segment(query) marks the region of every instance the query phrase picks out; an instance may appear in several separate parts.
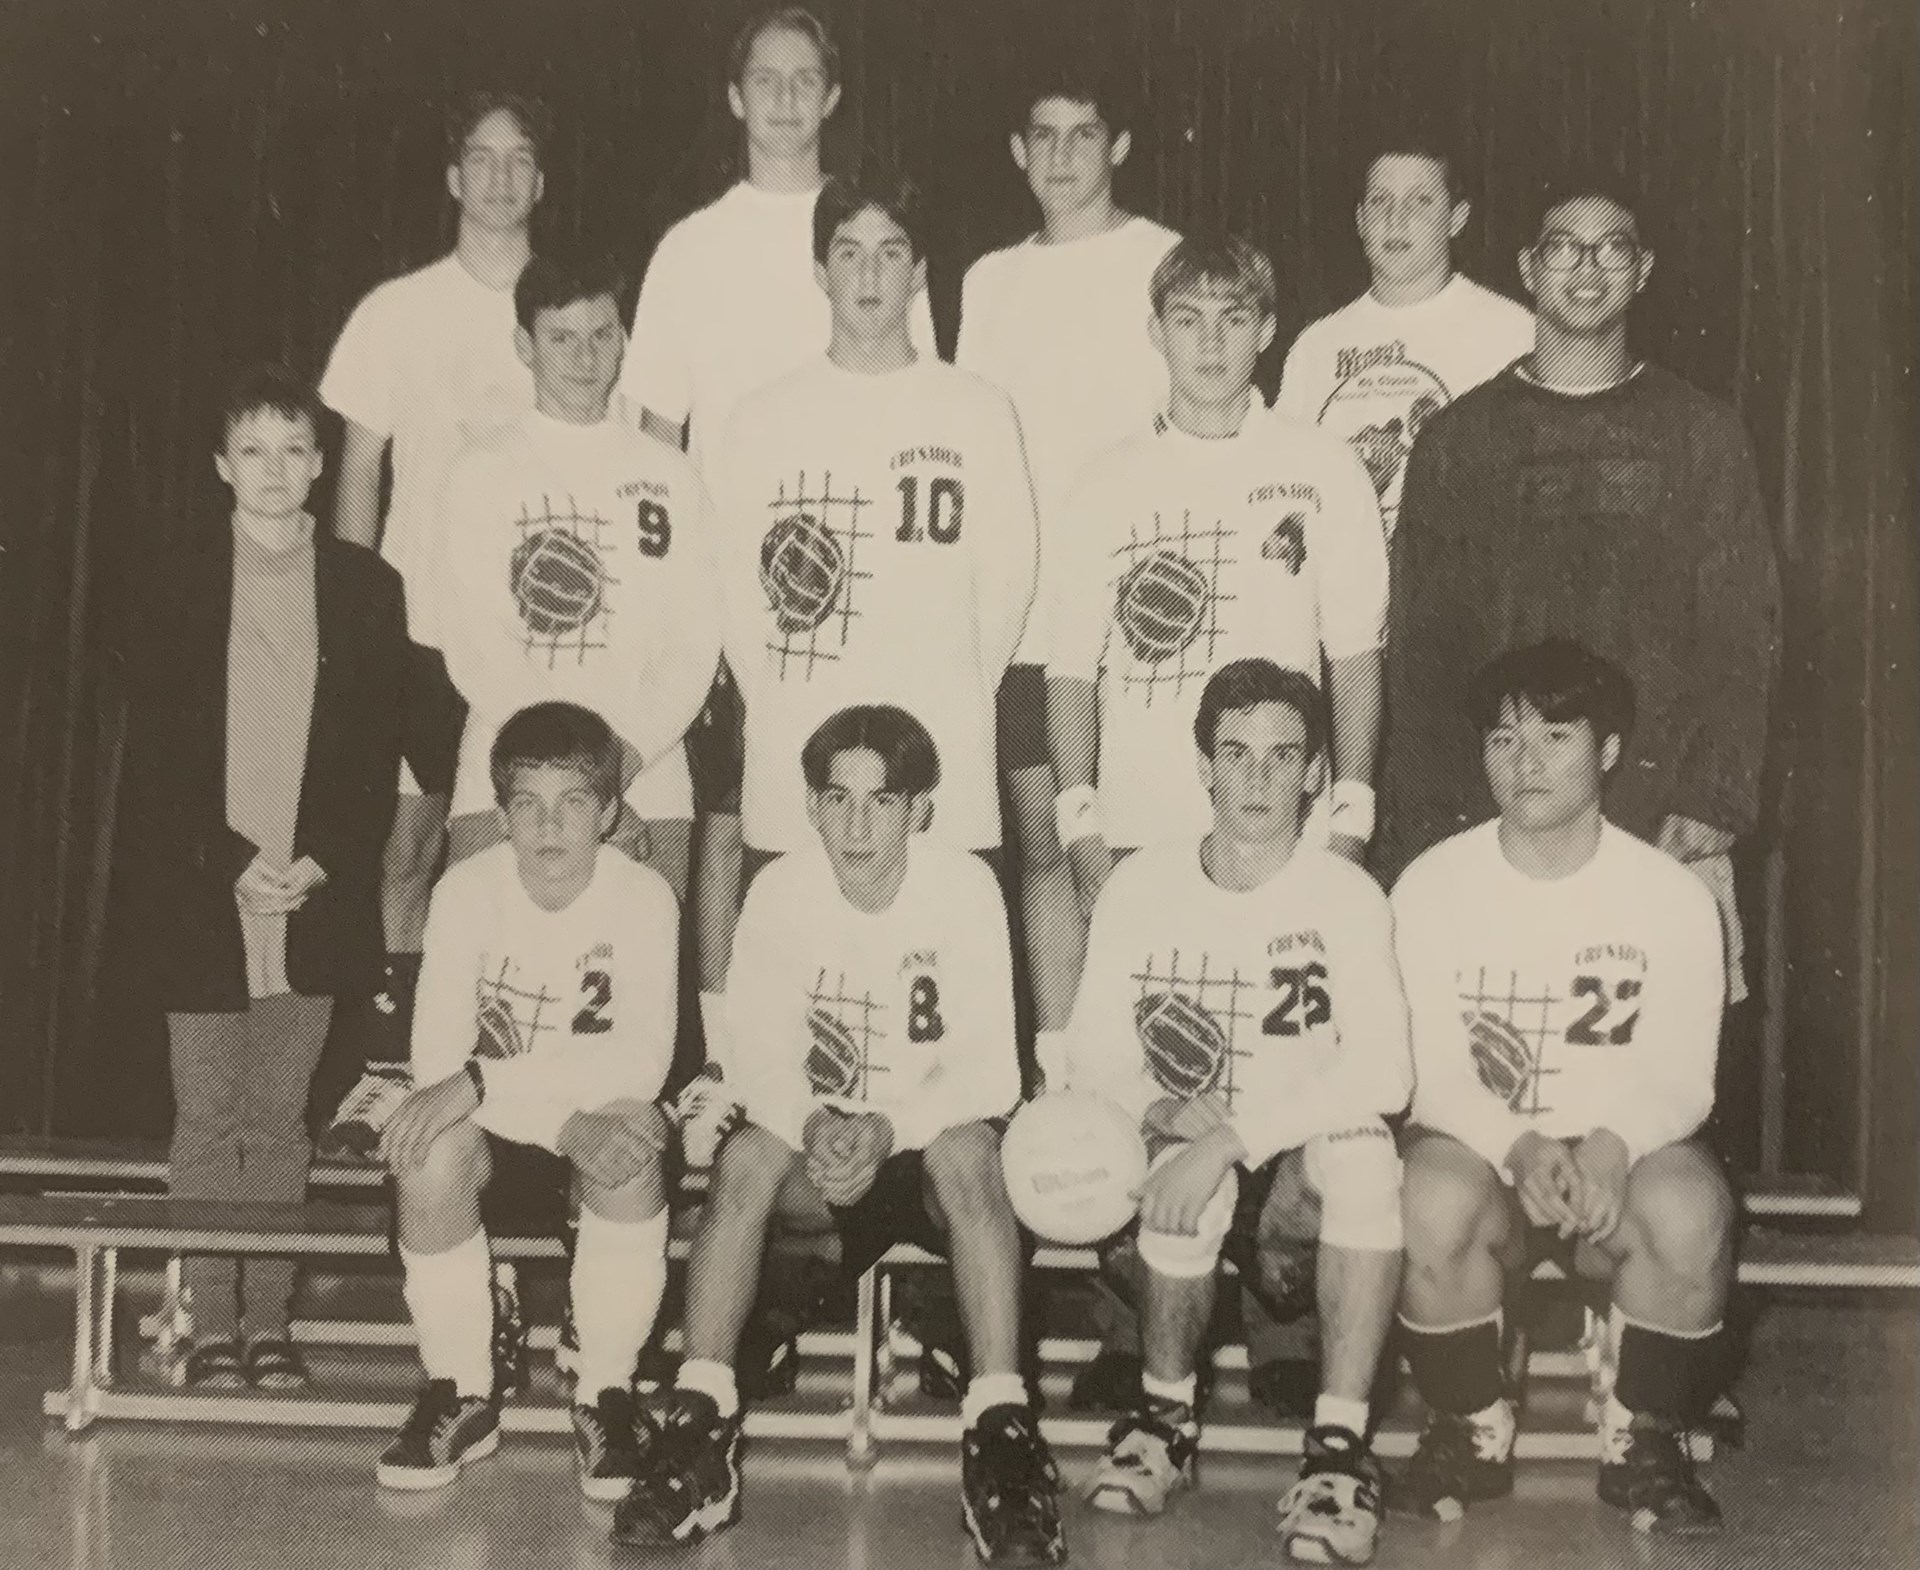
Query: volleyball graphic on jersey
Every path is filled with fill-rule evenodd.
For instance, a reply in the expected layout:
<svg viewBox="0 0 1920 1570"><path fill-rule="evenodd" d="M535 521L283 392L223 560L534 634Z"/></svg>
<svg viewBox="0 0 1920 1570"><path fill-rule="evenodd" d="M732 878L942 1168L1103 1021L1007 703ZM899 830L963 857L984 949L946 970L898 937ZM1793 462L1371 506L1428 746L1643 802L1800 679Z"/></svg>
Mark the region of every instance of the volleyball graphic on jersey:
<svg viewBox="0 0 1920 1570"><path fill-rule="evenodd" d="M604 568L594 547L571 530L551 525L530 531L515 549L510 561L510 580L514 598L525 626L537 637L552 637L582 630L602 608L605 582Z"/></svg>
<svg viewBox="0 0 1920 1570"><path fill-rule="evenodd" d="M1469 1030L1469 1045L1477 1076L1484 1088L1504 1102L1511 1110L1519 1112L1536 1075L1536 1065L1526 1042L1509 1022L1495 1015L1482 1013L1463 1013L1462 1018Z"/></svg>
<svg viewBox="0 0 1920 1570"><path fill-rule="evenodd" d="M790 634L810 631L821 626L834 611L842 593L846 574L846 556L839 541L811 515L803 513L783 518L772 527L763 539L760 555L760 580L781 632Z"/></svg>
<svg viewBox="0 0 1920 1570"><path fill-rule="evenodd" d="M1220 1079L1229 1047L1228 1032L1208 1009L1193 999L1176 992L1152 992L1139 999L1134 1008L1136 1034L1155 1082L1171 1095L1187 1100L1213 1091Z"/></svg>
<svg viewBox="0 0 1920 1570"><path fill-rule="evenodd" d="M858 1093L860 1082L860 1051L852 1033L839 1018L823 1007L815 1005L808 1010L807 1023L811 1040L806 1062L809 1085L814 1095L852 1097Z"/></svg>
<svg viewBox="0 0 1920 1570"><path fill-rule="evenodd" d="M482 1058L503 1059L516 1057L526 1050L509 1002L501 995L494 993L481 997L478 1012L479 1033L473 1055Z"/></svg>
<svg viewBox="0 0 1920 1570"><path fill-rule="evenodd" d="M1205 621L1210 595L1208 580L1202 570L1181 555L1159 549L1137 561L1121 579L1116 593L1115 618L1133 655L1143 663L1158 664L1182 652L1195 641Z"/></svg>
<svg viewBox="0 0 1920 1570"><path fill-rule="evenodd" d="M1069 1090L1046 1094L1020 1107L1011 1121L1001 1142L1001 1163L1011 1203L1021 1222L1038 1237L1058 1244L1083 1245L1108 1236L1127 1224L1138 1211L1137 1195L1147 1171L1147 1149L1133 1121L1114 1103L1091 1092Z"/></svg>

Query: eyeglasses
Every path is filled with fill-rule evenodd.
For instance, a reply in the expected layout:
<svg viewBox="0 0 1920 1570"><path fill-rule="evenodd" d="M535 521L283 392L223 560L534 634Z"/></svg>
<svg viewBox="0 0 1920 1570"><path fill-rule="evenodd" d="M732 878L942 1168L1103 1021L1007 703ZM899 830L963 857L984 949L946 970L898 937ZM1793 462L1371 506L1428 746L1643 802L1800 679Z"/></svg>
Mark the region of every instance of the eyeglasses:
<svg viewBox="0 0 1920 1570"><path fill-rule="evenodd" d="M1630 271L1636 264L1641 250L1637 241L1629 235L1611 234L1591 242L1582 241L1571 235L1555 232L1542 237L1535 246L1534 253L1541 266L1552 272L1574 271L1590 256L1601 271L1613 273Z"/></svg>

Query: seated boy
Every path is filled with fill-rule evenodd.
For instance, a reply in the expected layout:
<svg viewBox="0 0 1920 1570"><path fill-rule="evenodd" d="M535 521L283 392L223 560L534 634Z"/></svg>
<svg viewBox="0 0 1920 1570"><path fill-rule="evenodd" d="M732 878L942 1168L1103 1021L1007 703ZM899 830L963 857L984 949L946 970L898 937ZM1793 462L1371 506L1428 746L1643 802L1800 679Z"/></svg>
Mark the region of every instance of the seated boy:
<svg viewBox="0 0 1920 1570"><path fill-rule="evenodd" d="M979 858L924 837L941 763L926 727L898 707L865 704L837 711L814 731L801 753L808 816L821 845L777 858L753 882L737 929L727 1003L732 1065L746 1120L722 1146L688 1270L684 1360L675 1385L643 1410L636 1487L615 1516L616 1541L690 1543L739 1516L741 1420L734 1365L770 1226L838 1235L843 1270L857 1276L901 1241L949 1256L973 1373L963 1401L962 1512L980 1558L988 1564L1053 1564L1065 1558L1056 1503L1057 1475L1019 1372L1023 1243L999 1166L1001 1119L1019 1098L1007 924L998 883Z"/></svg>
<svg viewBox="0 0 1920 1570"><path fill-rule="evenodd" d="M1387 901L1365 873L1331 852L1299 845L1304 808L1326 781L1326 701L1308 675L1251 657L1226 664L1206 681L1193 725L1200 779L1212 801L1211 831L1139 851L1113 870L1094 909L1087 962L1068 1035L1069 1083L1102 1094L1141 1120L1153 1160L1142 1196L1137 1243L1144 1368L1136 1412L1115 1425L1088 1495L1098 1509L1158 1515L1171 1494L1191 1484L1199 1430L1195 1360L1212 1315L1221 1253L1280 1311L1309 1299L1318 1305L1324 1374L1299 1478L1279 1501L1282 1544L1290 1559L1363 1565L1372 1558L1381 1510L1380 1474L1367 1449L1369 1396L1397 1297L1401 1262L1400 1163L1383 1117L1404 1107L1409 1088L1405 1009L1394 965Z"/></svg>
<svg viewBox="0 0 1920 1570"><path fill-rule="evenodd" d="M381 1152L395 1172L400 1256L427 1381L404 1428L379 1461L378 1480L387 1487L422 1490L452 1483L462 1465L497 1448L499 1393L493 1389L491 1264L479 1203L493 1166L488 1136L554 1151L572 1163L582 1201L570 1289L577 1330L575 1429L582 1489L590 1499L617 1500L631 1484L632 1376L664 1289L667 1218L660 1157L667 1129L655 1102L671 1060L676 1006L678 902L660 874L600 847L618 817L622 744L597 713L558 701L522 709L501 725L490 750L494 790L509 841L450 868L433 895L413 1027L413 1090L384 1129Z"/></svg>
<svg viewBox="0 0 1920 1570"><path fill-rule="evenodd" d="M1733 1200L1719 1166L1694 1136L1711 1109L1723 990L1722 938L1712 894L1685 866L1604 819L1601 790L1633 724L1634 688L1621 670L1577 644L1556 638L1499 656L1475 677L1468 700L1499 818L1436 844L1406 869L1393 892L1396 940L1411 1009L1417 1088L1404 1154L1407 1267L1401 1315L1413 1377L1430 1409L1425 1433L1397 1491L1397 1504L1451 1521L1471 1503L1511 1492L1515 1419L1501 1376L1502 1295L1508 1275L1545 1256L1610 1290L1619 1375L1602 1417L1601 1499L1629 1510L1639 1531L1700 1534L1717 1529L1721 1513L1693 1472L1683 1430L1701 1417L1716 1388L1717 1346L1732 1269Z"/></svg>

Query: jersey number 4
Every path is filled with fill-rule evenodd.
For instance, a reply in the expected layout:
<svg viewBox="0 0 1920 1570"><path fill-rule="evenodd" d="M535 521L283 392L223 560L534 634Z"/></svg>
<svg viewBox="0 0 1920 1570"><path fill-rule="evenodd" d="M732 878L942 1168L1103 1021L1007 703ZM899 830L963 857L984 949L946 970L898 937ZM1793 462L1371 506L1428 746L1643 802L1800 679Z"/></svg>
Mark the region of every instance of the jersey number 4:
<svg viewBox="0 0 1920 1570"><path fill-rule="evenodd" d="M920 476L907 474L897 482L901 498L901 519L895 535L898 542L909 543L927 539L940 544L956 543L960 536L964 514L964 482L946 475L936 477L928 484L926 514L923 530L920 512Z"/></svg>
<svg viewBox="0 0 1920 1570"><path fill-rule="evenodd" d="M1571 989L1573 997L1592 999L1585 1012L1566 1029L1565 1040L1569 1045L1627 1045L1632 1041L1640 1010L1637 1001L1643 984L1636 977L1619 980L1610 991L1603 978L1583 974L1574 979ZM1614 1018L1617 1009L1625 1012Z"/></svg>
<svg viewBox="0 0 1920 1570"><path fill-rule="evenodd" d="M1279 991L1280 1003L1264 1017L1262 1034L1280 1036L1298 1036L1305 1030L1327 1023L1331 1017L1331 1000L1325 985L1328 973L1325 966L1316 961L1300 967L1277 967L1272 970L1272 985Z"/></svg>
<svg viewBox="0 0 1920 1570"><path fill-rule="evenodd" d="M590 970L583 973L581 980L583 1005L574 1016L571 1027L573 1034L597 1034L611 1031L613 1023L609 1012L612 995L611 978L606 971Z"/></svg>

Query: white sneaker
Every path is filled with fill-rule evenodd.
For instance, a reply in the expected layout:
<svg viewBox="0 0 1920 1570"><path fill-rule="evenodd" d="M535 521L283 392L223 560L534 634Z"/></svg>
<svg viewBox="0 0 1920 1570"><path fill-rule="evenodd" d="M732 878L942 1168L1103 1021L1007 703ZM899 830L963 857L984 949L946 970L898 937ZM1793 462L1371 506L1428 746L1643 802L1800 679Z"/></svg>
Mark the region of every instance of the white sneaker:
<svg viewBox="0 0 1920 1570"><path fill-rule="evenodd" d="M1085 1490L1088 1503L1094 1508L1120 1514L1155 1517L1163 1512L1172 1495L1192 1485L1197 1436L1145 1414L1133 1414L1118 1421L1110 1432L1108 1452Z"/></svg>
<svg viewBox="0 0 1920 1570"><path fill-rule="evenodd" d="M1362 1440L1341 1427L1323 1426L1307 1430L1301 1477L1279 1500L1279 1529L1287 1556L1294 1561L1322 1564L1366 1565L1373 1559L1383 1508L1380 1473Z"/></svg>

